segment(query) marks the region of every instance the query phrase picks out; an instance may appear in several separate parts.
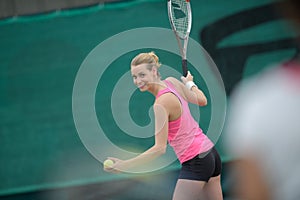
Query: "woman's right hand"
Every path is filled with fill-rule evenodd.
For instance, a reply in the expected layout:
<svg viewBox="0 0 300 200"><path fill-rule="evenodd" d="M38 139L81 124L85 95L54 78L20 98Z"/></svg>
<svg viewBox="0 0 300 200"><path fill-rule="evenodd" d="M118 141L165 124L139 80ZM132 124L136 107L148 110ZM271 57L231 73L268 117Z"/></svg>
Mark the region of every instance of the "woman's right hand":
<svg viewBox="0 0 300 200"><path fill-rule="evenodd" d="M193 77L190 72L189 70L187 73L187 76L186 77L182 76L181 79L184 85L189 81L193 81Z"/></svg>

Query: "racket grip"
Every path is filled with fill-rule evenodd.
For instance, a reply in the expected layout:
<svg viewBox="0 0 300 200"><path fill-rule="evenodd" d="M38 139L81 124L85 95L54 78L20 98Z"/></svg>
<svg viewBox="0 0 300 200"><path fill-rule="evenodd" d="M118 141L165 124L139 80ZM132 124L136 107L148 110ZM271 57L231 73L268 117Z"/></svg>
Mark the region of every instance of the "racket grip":
<svg viewBox="0 0 300 200"><path fill-rule="evenodd" d="M183 76L186 77L187 75L188 70L187 65L187 61L188 60L184 59L182 61L182 68Z"/></svg>

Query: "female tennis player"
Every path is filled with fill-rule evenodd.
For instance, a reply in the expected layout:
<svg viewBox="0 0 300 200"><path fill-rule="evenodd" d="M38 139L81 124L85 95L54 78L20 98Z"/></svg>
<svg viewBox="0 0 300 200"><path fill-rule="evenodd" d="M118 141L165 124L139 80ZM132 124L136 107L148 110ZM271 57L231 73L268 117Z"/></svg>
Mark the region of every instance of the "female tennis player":
<svg viewBox="0 0 300 200"><path fill-rule="evenodd" d="M158 56L152 52L148 53L141 53L134 58L131 63L131 72L134 84L143 92L147 91L153 94L156 99L153 106L155 118L155 142L153 146L143 153L129 160L122 160L115 158L108 158L115 162L110 168L104 168L105 171L114 173L128 170L130 168L150 161L165 153L168 142L172 146L182 166L175 189L173 196L173 200L182 200L211 199L216 200L223 199L220 181L221 167L221 160L213 144L203 132L196 121L193 119L188 106L188 102L203 106L207 105L207 100L203 92L197 87L193 81L193 77L189 71L187 76L181 78L182 82L171 76L162 81L158 70L160 65Z"/></svg>

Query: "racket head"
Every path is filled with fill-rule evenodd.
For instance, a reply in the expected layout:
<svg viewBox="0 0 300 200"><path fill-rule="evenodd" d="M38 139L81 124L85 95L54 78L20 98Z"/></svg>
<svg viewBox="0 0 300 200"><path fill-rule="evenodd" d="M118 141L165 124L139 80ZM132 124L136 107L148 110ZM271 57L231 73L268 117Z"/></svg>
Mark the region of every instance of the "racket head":
<svg viewBox="0 0 300 200"><path fill-rule="evenodd" d="M192 16L190 2L189 0L169 0L167 1L168 7L168 15L171 26L173 30L179 38L183 39L183 40L187 38L189 35L191 29L192 21Z"/></svg>

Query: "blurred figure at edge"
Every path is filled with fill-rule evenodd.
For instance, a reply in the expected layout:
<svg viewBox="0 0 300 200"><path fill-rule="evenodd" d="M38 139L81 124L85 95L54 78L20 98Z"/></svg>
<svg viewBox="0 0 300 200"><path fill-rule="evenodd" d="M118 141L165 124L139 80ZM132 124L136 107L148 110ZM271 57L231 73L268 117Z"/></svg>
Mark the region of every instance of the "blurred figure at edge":
<svg viewBox="0 0 300 200"><path fill-rule="evenodd" d="M226 130L226 145L230 152L235 158L231 171L236 180L233 190L234 195L239 199L256 200L293 200L300 199L300 137L300 59L299 54L294 58L287 62L278 64L271 69L268 69L253 77L243 80L238 86L232 94L229 109L229 115ZM280 2L278 8L283 16L287 18L298 35L300 28L300 0L285 0ZM298 48L300 42L296 41Z"/></svg>

